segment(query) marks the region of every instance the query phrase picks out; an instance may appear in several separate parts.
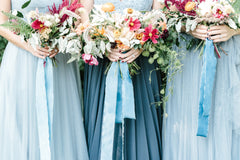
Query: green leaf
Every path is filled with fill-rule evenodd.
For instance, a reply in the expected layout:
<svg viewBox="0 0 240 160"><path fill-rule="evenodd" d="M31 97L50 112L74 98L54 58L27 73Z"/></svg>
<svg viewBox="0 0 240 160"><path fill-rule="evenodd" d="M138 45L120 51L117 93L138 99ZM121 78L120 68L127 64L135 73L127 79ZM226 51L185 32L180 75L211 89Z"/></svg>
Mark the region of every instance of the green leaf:
<svg viewBox="0 0 240 160"><path fill-rule="evenodd" d="M154 60L158 58L159 57L158 53L155 53L153 57Z"/></svg>
<svg viewBox="0 0 240 160"><path fill-rule="evenodd" d="M161 57L157 59L157 63L160 65L164 63L164 59Z"/></svg>
<svg viewBox="0 0 240 160"><path fill-rule="evenodd" d="M145 51L141 54L145 57L149 57L150 53L147 51Z"/></svg>
<svg viewBox="0 0 240 160"><path fill-rule="evenodd" d="M18 11L17 12L17 16L21 18L23 18L24 17L22 13Z"/></svg>
<svg viewBox="0 0 240 160"><path fill-rule="evenodd" d="M30 5L31 0L30 0L26 2L22 5L22 9L26 9L24 8L28 7L29 3Z"/></svg>
<svg viewBox="0 0 240 160"><path fill-rule="evenodd" d="M160 94L164 95L165 94L165 90L163 88L160 92Z"/></svg>
<svg viewBox="0 0 240 160"><path fill-rule="evenodd" d="M155 63L154 62L154 60L151 56L151 58L149 58L148 62L151 64Z"/></svg>
<svg viewBox="0 0 240 160"><path fill-rule="evenodd" d="M155 52L156 50L156 48L154 46L150 45L149 50L151 52Z"/></svg>

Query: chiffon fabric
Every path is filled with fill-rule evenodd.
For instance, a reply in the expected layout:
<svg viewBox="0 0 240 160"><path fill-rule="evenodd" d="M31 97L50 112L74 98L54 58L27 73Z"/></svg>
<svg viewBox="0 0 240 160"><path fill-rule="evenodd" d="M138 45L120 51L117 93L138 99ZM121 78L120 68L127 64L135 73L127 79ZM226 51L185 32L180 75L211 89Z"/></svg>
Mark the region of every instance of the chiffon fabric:
<svg viewBox="0 0 240 160"><path fill-rule="evenodd" d="M221 56L217 63L217 70L214 85L211 111L209 119L209 132L207 138L196 136L197 132L198 122L200 81L202 66L202 57L199 57L200 49L194 53L194 49L187 51L185 48L186 42L182 41L180 47L176 49L179 53L184 53L182 72L177 74L173 82L171 82L174 86L173 95L171 95L166 106L166 112L163 123L163 159L166 160L240 160L240 135L239 133L240 113L240 49L239 45L240 36L235 36L226 42L220 43L221 48L229 55L225 55L220 48ZM191 39L191 36L183 35L187 40Z"/></svg>
<svg viewBox="0 0 240 160"><path fill-rule="evenodd" d="M138 75L132 77L134 93L136 120L129 119L125 119L124 136L124 142L122 142L122 124L115 124L115 132L113 156L108 159L119 160L124 158L127 160L161 160L161 135L160 131L161 125L161 108L157 109L155 103L160 101L160 88L161 80L159 71L154 71L156 64L149 64L147 58L139 56L136 61L141 68ZM105 72L109 62L107 58L103 59L99 59L99 66L92 66L86 65L85 68L84 91L85 123L85 127L89 152L89 158L92 160L96 160L100 159L101 147L101 134L103 114L104 104L106 75ZM136 10L144 11L151 10L153 2L152 0L125 0L121 1L109 0L95 0L93 4L103 4L109 2L114 3L116 12L120 12L127 8L132 8ZM124 150L122 150L122 143L124 146Z"/></svg>
<svg viewBox="0 0 240 160"><path fill-rule="evenodd" d="M36 90L36 74L38 61L39 59L28 52L19 48L13 44L9 43L5 51L0 70L0 160L41 160L39 148L39 139L37 122L36 103ZM82 101L81 97L82 95L79 71L76 63L67 64L67 60L71 57L60 53L56 57L58 66L54 68L54 107L53 122L51 146L51 160L88 160L88 154L82 116ZM32 0L29 7L22 12L25 13L36 8L41 12L47 11L47 7L52 5L54 2L58 5L63 1L59 0L54 0L50 2L47 0ZM20 7L26 0L12 0L12 9L16 9L22 11Z"/></svg>

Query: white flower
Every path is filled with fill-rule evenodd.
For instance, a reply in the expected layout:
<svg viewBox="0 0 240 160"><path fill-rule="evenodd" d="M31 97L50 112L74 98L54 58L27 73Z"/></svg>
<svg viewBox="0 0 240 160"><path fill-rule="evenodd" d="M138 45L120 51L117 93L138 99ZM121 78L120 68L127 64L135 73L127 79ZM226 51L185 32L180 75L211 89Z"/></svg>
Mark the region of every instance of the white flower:
<svg viewBox="0 0 240 160"><path fill-rule="evenodd" d="M229 3L228 5L224 6L225 8L225 10L227 14L230 14L235 12L233 8Z"/></svg>
<svg viewBox="0 0 240 160"><path fill-rule="evenodd" d="M12 13L14 16L17 16L18 11L17 10L13 10Z"/></svg>
<svg viewBox="0 0 240 160"><path fill-rule="evenodd" d="M224 6L220 4L215 4L217 5L214 5L212 10L213 14L218 14L220 10L221 13L220 14L225 16L226 15L227 15L226 11Z"/></svg>
<svg viewBox="0 0 240 160"><path fill-rule="evenodd" d="M55 18L55 22L57 25L60 21L60 19L59 18Z"/></svg>
<svg viewBox="0 0 240 160"><path fill-rule="evenodd" d="M82 14L82 13L86 13L86 9L82 7L78 9L78 12Z"/></svg>
<svg viewBox="0 0 240 160"><path fill-rule="evenodd" d="M240 16L239 14L238 22L240 25Z"/></svg>
<svg viewBox="0 0 240 160"><path fill-rule="evenodd" d="M211 2L207 1L203 2L201 2L198 7L198 11L201 17L207 17L211 15L212 13L212 9L211 11L212 6Z"/></svg>
<svg viewBox="0 0 240 160"><path fill-rule="evenodd" d="M39 20L40 21L44 23L46 20L46 16L42 15L38 18Z"/></svg>
<svg viewBox="0 0 240 160"><path fill-rule="evenodd" d="M38 17L38 13L35 11L30 11L28 14L28 18L33 19L37 18Z"/></svg>
<svg viewBox="0 0 240 160"><path fill-rule="evenodd" d="M49 21L45 21L44 24L45 26L50 27L52 26L52 23Z"/></svg>

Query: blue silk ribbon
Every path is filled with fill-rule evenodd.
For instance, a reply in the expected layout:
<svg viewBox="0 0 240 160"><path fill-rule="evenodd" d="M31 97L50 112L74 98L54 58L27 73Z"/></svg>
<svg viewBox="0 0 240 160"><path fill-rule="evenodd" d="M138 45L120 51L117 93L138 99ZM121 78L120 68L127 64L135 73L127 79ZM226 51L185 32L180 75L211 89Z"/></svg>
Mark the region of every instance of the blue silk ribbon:
<svg viewBox="0 0 240 160"><path fill-rule="evenodd" d="M39 138L40 158L42 160L51 160L51 151L50 149L52 128L53 116L53 65L51 59L50 60L48 57L44 60L40 59L38 60L38 64L36 76L36 103L38 134Z"/></svg>
<svg viewBox="0 0 240 160"><path fill-rule="evenodd" d="M217 58L214 51L214 45L212 40L207 39L206 42L204 51L203 56L203 65L201 75L200 93L199 108L198 123L198 127L197 136L207 137L208 135L209 121L209 116L211 111L212 99L212 95L214 84L216 71L217 63Z"/></svg>
<svg viewBox="0 0 240 160"><path fill-rule="evenodd" d="M129 72L127 63L123 63L113 62L108 72L106 79L105 96L103 116L102 132L101 139L101 160L108 160L112 159L114 138L115 123L120 123L124 124L124 119L127 118L131 119L135 119L135 110L134 97L132 81ZM124 132L124 127L123 130Z"/></svg>

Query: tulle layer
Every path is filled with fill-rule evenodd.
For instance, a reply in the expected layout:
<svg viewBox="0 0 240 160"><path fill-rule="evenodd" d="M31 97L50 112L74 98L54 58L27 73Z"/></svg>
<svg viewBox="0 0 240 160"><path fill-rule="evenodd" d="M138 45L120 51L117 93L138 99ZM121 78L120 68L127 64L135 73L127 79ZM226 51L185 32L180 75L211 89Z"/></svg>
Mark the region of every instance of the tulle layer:
<svg viewBox="0 0 240 160"><path fill-rule="evenodd" d="M183 62L184 66L182 72L177 74L173 83L174 87L173 95L172 95L167 103L166 109L168 116L164 117L163 138L163 148L164 160L232 160L236 160L240 159L239 155L240 145L239 133L240 115L240 102L239 98L240 92L240 71L239 69L240 47L237 46L240 39L240 37L235 37L220 45L228 54L228 56L222 53L222 57L218 59L217 70L213 95L209 127L209 133L207 138L198 137L196 136L198 124L199 92L200 79L202 66L202 60L199 56L199 51L196 52L183 50L185 45L183 41L181 45L183 48L179 48L178 51L186 53Z"/></svg>
<svg viewBox="0 0 240 160"><path fill-rule="evenodd" d="M38 59L27 52L11 44L9 44L6 49L0 69L0 119L0 160L40 160L39 147L39 140L38 135L36 107L35 103L37 98L36 95L36 75ZM51 145L52 157L53 160L88 160L88 155L82 118L81 98L80 77L76 63L66 64L69 57L67 55L59 54L57 56L58 66L54 68L54 104L53 127L53 137Z"/></svg>

